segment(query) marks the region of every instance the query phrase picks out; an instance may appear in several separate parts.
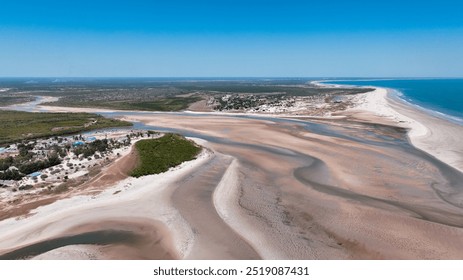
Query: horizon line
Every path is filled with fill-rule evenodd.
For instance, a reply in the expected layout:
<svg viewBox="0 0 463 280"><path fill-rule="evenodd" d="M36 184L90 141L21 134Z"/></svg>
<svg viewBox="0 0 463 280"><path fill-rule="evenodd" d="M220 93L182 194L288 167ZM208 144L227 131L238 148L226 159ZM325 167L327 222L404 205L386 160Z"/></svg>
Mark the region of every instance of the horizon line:
<svg viewBox="0 0 463 280"><path fill-rule="evenodd" d="M0 76L0 79L315 79L361 79L365 78L372 79L447 79L463 79L463 76Z"/></svg>

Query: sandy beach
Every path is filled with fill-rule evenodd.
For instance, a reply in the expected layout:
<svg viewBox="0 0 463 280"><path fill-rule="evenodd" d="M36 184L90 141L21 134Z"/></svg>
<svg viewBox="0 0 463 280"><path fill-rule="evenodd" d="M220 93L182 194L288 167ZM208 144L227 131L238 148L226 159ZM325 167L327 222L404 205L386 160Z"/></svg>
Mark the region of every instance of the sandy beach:
<svg viewBox="0 0 463 280"><path fill-rule="evenodd" d="M181 114L159 113L133 114L121 112L122 119L141 122L156 129L183 133L205 147L198 159L186 163L165 173L138 178L120 178L95 195L77 195L34 209L29 216L19 219L11 218L0 221L0 256L33 257L39 258L128 259L160 258L173 259L463 259L463 186L462 159L457 139L462 132L459 128L428 116L389 97L383 88L358 96L356 109L338 113L334 118L296 119L238 115L185 113ZM70 111L75 109L46 107L48 109ZM140 249L148 241L150 251ZM50 242L56 246L44 247L44 241ZM108 238L101 240L101 234L107 234Z"/></svg>
<svg viewBox="0 0 463 280"><path fill-rule="evenodd" d="M416 147L428 153L451 166L463 172L463 144L460 140L463 135L463 130L461 126L439 117L431 115L416 108L402 100L392 91L382 88L376 88L375 91L364 94L359 94L356 101L357 105L355 109L340 113L366 121L392 125L409 129L408 135L412 144Z"/></svg>

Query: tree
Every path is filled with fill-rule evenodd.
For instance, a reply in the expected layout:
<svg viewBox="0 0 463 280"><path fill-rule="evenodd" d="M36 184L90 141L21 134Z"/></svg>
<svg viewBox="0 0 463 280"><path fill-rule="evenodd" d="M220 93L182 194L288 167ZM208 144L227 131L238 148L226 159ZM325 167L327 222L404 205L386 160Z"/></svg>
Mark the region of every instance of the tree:
<svg viewBox="0 0 463 280"><path fill-rule="evenodd" d="M4 159L0 159L0 171L4 171L10 168L13 164L13 157L10 156Z"/></svg>
<svg viewBox="0 0 463 280"><path fill-rule="evenodd" d="M21 174L16 170L10 170L12 169L1 172L0 173L0 180L19 180L25 176Z"/></svg>
<svg viewBox="0 0 463 280"><path fill-rule="evenodd" d="M61 163L61 161L59 157L56 152L48 156L48 164L49 166L53 166L57 165Z"/></svg>

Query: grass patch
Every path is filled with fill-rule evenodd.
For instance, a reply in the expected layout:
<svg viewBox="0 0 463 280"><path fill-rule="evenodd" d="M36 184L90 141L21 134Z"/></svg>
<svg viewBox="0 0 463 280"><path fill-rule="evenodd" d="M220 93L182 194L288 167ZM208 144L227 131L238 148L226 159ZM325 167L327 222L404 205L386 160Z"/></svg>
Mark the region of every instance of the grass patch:
<svg viewBox="0 0 463 280"><path fill-rule="evenodd" d="M73 97L65 97L56 102L45 103L44 105L57 106L92 108L102 108L120 110L129 110L152 111L179 111L187 109L189 105L202 99L198 97L174 97L160 98L153 100L136 101L130 100L97 100L99 101L91 100L85 101L77 100Z"/></svg>
<svg viewBox="0 0 463 280"><path fill-rule="evenodd" d="M42 113L14 111L0 111L0 144L7 144L16 142L27 139L32 139L70 134L97 129L112 127L117 127L132 126L130 122L109 119L97 114L83 113Z"/></svg>
<svg viewBox="0 0 463 280"><path fill-rule="evenodd" d="M154 101L140 102L126 103L130 109L137 110L158 111L180 111L186 109L191 104L202 99L195 97L179 98L165 98L158 100Z"/></svg>
<svg viewBox="0 0 463 280"><path fill-rule="evenodd" d="M138 141L135 145L139 155L140 155L140 163L132 172L130 176L137 177L165 172L170 168L178 165L183 162L191 160L195 158L202 149L194 143L177 134L173 134L169 133L160 138L143 140Z"/></svg>

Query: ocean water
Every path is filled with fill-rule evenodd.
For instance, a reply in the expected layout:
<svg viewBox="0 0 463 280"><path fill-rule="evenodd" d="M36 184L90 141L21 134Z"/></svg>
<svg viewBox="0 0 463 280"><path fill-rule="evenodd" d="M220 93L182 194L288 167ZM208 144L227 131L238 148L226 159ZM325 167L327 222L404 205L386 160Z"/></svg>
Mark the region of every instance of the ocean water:
<svg viewBox="0 0 463 280"><path fill-rule="evenodd" d="M361 80L345 80L339 81L333 80L326 83L359 86L377 86L396 90L400 98L427 111L463 125L463 79L403 79Z"/></svg>

